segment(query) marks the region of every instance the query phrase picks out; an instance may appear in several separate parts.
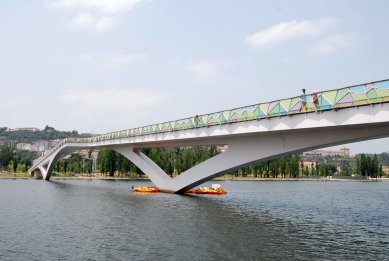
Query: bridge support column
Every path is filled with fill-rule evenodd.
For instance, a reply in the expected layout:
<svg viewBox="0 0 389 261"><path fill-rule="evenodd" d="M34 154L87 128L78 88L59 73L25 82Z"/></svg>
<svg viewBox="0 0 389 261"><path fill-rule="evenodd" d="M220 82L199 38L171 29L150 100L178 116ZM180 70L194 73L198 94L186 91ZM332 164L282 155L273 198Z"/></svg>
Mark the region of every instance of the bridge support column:
<svg viewBox="0 0 389 261"><path fill-rule="evenodd" d="M48 180L49 179L48 175L47 166L46 167L42 166L39 166L39 169L41 176L44 180Z"/></svg>
<svg viewBox="0 0 389 261"><path fill-rule="evenodd" d="M186 171L172 180L169 186L169 190L178 193L182 193L191 188L212 179L243 167L257 163L271 160L294 153L300 153L307 150L364 140L374 137L376 138L387 137L389 132L389 127L373 127L358 126L341 130L331 129L312 129L312 131L294 132L293 131L281 132L277 134L267 135L250 136L232 139L225 142L230 147L227 151L203 162Z"/></svg>
<svg viewBox="0 0 389 261"><path fill-rule="evenodd" d="M124 156L134 163L134 164L146 174L154 184L157 187L162 191L169 192L176 192L170 190L170 184L173 179L169 176L154 162L140 151L130 146L112 146L111 148Z"/></svg>

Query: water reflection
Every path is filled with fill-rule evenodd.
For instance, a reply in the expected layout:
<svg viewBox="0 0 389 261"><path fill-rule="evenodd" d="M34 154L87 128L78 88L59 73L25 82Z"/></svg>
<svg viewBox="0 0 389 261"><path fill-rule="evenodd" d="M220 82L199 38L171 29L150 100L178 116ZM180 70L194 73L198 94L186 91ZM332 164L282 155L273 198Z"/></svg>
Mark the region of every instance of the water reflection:
<svg viewBox="0 0 389 261"><path fill-rule="evenodd" d="M160 193L154 194L131 193L131 185L148 185L147 183L118 181L114 182L100 181L54 181L48 182L27 180L23 181L5 181L0 183L0 196L3 200L0 206L0 218L4 221L0 226L3 235L0 239L0 259L41 259L143 260L147 259L168 260L256 260L271 259L275 260L384 259L389 253L388 203L371 198L389 198L388 184L360 186L354 183L306 183L226 182L222 184L230 193L225 196L176 195ZM358 198L351 201L344 198Z"/></svg>

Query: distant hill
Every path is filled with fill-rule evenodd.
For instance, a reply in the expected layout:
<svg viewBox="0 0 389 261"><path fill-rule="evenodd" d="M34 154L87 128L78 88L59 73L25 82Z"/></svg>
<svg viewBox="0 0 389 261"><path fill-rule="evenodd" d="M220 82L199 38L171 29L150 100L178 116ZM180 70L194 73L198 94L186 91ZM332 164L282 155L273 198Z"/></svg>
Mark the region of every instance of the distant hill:
<svg viewBox="0 0 389 261"><path fill-rule="evenodd" d="M20 130L16 129L14 130L10 130L6 127L0 127L0 138L2 137L14 142L15 143L32 143L37 140L57 140L57 139L61 140L66 138L75 137L75 138L80 137L91 137L91 134L79 134L77 130L69 131L59 131L52 127L47 126L42 130L35 131L25 130Z"/></svg>

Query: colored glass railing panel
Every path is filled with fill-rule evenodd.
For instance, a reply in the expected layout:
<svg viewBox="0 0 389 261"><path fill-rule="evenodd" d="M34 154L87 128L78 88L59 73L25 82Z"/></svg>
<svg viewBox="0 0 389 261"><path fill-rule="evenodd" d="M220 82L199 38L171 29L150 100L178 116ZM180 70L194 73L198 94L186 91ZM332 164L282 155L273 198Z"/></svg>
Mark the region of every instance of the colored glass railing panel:
<svg viewBox="0 0 389 261"><path fill-rule="evenodd" d="M321 111L373 104L387 102L389 101L389 80L375 82L316 93L316 97L312 94L307 94L304 99L300 96L280 100L241 107L203 115L198 115L188 118L130 129L89 138L68 138L62 141L46 155L35 161L36 165L56 151L66 143L87 143L140 136L158 134L169 132L233 123L289 115L303 113L308 113L317 110Z"/></svg>

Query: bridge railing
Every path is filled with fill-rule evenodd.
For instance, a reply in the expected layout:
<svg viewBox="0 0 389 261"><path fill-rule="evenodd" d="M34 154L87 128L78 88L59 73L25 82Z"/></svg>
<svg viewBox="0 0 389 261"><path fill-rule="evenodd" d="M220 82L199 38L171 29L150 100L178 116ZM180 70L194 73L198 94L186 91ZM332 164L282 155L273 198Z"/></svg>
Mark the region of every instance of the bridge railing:
<svg viewBox="0 0 389 261"><path fill-rule="evenodd" d="M41 162L59 149L65 144L70 143L89 143L140 136L157 134L219 125L277 117L288 116L303 113L307 113L330 110L381 103L389 101L389 80L379 81L330 90L283 99L265 103L261 103L207 114L198 115L186 118L124 130L87 138L66 138L44 156L38 159L37 163Z"/></svg>

